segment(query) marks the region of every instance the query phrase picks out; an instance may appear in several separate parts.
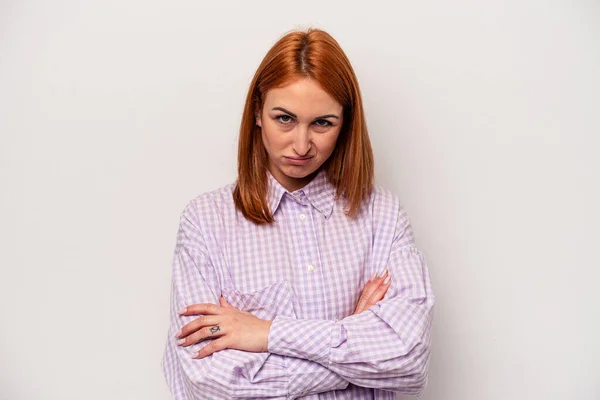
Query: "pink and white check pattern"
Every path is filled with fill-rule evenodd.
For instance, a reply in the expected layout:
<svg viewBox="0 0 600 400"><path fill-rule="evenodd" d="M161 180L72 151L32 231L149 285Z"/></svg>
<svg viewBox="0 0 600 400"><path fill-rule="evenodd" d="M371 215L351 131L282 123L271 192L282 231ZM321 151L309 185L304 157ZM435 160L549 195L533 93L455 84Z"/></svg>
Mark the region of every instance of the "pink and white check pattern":
<svg viewBox="0 0 600 400"><path fill-rule="evenodd" d="M260 227L248 221L235 209L232 196L235 183L192 199L181 213L173 262L170 315L171 322L162 363L163 372L175 400L216 399L395 399L394 392L421 395L426 385L429 359L434 299L428 270L422 255L416 247L409 219L397 197L377 184L370 198L364 201L356 220L344 214L345 199L334 199L335 191L322 169L313 180L302 189L291 193L282 187L269 172L268 205L274 213L275 224ZM175 333L198 316L180 317L176 311L188 305L200 303L217 303L221 294L236 308L250 312L261 318L273 320L266 354L226 349L203 359L191 359L208 341L184 348L176 345ZM388 268L392 283L384 299L359 315L351 315L364 285L373 274Z"/></svg>

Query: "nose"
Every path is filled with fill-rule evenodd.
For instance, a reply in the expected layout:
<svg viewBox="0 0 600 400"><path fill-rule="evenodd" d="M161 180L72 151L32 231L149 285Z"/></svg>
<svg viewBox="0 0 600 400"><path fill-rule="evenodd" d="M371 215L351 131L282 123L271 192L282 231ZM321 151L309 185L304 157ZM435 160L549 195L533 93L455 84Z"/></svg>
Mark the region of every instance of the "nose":
<svg viewBox="0 0 600 400"><path fill-rule="evenodd" d="M294 136L293 144L293 148L296 153L301 157L306 156L309 152L312 145L309 128L301 124L299 124Z"/></svg>

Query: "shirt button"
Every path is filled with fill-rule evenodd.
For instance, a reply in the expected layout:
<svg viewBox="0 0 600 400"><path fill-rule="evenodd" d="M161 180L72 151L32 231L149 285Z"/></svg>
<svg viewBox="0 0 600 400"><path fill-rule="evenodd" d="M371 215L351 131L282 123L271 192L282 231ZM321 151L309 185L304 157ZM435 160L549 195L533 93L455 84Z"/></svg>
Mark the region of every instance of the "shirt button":
<svg viewBox="0 0 600 400"><path fill-rule="evenodd" d="M301 219L299 220L303 220L301 221L305 220L306 216L304 214L300 214L299 218Z"/></svg>
<svg viewBox="0 0 600 400"><path fill-rule="evenodd" d="M310 264L307 266L307 270L310 272L313 272L315 269L314 265Z"/></svg>

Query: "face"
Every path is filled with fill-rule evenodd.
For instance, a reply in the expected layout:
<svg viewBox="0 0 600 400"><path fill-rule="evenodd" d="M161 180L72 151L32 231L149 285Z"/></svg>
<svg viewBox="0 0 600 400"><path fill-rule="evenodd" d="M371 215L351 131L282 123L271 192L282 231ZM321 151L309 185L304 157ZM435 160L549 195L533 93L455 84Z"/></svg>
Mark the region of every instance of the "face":
<svg viewBox="0 0 600 400"><path fill-rule="evenodd" d="M310 78L302 78L282 87L269 90L265 96L263 108L257 115L257 125L261 127L263 143L269 156L268 165L269 170L282 186L289 191L298 190L307 184L333 152L342 126L342 111L343 107Z"/></svg>

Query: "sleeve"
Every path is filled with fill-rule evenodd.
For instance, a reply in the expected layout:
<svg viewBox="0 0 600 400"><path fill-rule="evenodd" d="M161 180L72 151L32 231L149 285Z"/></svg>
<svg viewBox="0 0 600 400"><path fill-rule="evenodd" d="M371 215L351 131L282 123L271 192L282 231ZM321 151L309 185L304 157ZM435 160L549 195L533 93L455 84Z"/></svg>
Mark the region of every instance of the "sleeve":
<svg viewBox="0 0 600 400"><path fill-rule="evenodd" d="M273 321L269 335L268 350L272 353L305 359L317 362L356 385L414 395L422 395L426 385L431 341L430 330L433 316L434 296L427 267L423 257L415 245L409 218L398 203L398 212L386 266L393 281L383 300L364 312L335 321L327 320L300 320L278 315Z"/></svg>
<svg viewBox="0 0 600 400"><path fill-rule="evenodd" d="M221 288L218 272L211 266L197 215L197 208L191 202L181 214L173 260L170 312L170 326L161 366L174 400L219 399L285 399L298 397L310 393L319 393L332 390L343 389L348 386L348 382L319 364L303 359L292 360L287 357L268 353L253 353L230 349L220 351L202 359L193 359L191 356L211 341L205 341L186 347L177 346L175 334L185 325L199 316L179 316L178 310L190 304L207 303L218 304ZM272 293L281 293L280 288L273 288ZM227 300L236 301L235 296Z"/></svg>

